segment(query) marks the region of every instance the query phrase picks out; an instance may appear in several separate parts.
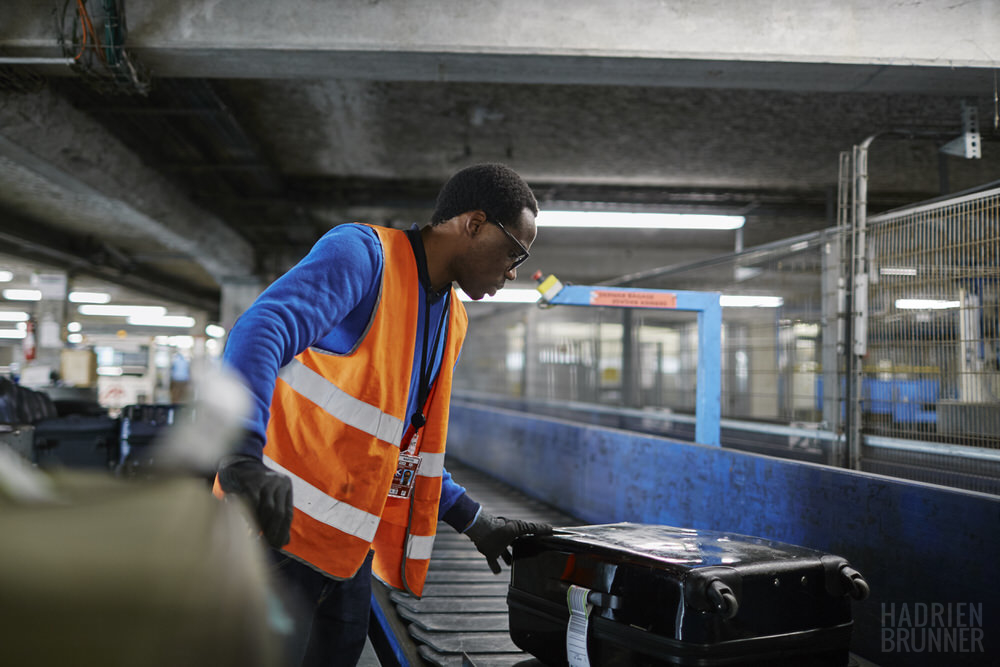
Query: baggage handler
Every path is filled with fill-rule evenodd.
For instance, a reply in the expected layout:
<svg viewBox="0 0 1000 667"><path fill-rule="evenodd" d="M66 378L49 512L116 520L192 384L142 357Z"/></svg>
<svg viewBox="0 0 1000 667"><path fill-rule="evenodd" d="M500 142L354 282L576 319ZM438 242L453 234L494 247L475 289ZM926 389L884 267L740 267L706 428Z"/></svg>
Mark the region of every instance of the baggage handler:
<svg viewBox="0 0 1000 667"><path fill-rule="evenodd" d="M467 328L467 314L451 285L456 282L474 301L493 294L514 277L536 236L537 201L527 184L508 166L482 163L457 172L441 189L430 224L405 231L357 224L340 225L322 236L305 258L266 289L231 328L223 358L244 379L255 401L247 436L237 452L220 462L215 493L237 494L248 501L270 546L278 577L309 602L298 619L302 665L355 665L364 647L369 617L371 573L395 588L421 595L438 519L469 536L495 573L501 572L497 558L510 562L508 547L517 535L551 533L551 526L491 516L457 484L443 466L452 375Z"/></svg>

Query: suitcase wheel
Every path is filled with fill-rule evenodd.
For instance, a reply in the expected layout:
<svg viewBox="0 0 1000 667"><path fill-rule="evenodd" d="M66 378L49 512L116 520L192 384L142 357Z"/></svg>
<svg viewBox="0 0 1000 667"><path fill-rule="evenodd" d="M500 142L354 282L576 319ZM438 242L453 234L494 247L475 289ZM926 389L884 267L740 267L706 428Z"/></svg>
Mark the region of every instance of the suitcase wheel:
<svg viewBox="0 0 1000 667"><path fill-rule="evenodd" d="M722 614L725 618L730 619L734 617L737 613L739 608L739 604L737 599L731 588L719 579L715 579L709 585L707 591L708 597L714 606L717 613Z"/></svg>
<svg viewBox="0 0 1000 667"><path fill-rule="evenodd" d="M870 592L870 588L866 581L859 572L846 565L840 569L840 571L849 595L856 600L863 600L867 598Z"/></svg>
<svg viewBox="0 0 1000 667"><path fill-rule="evenodd" d="M856 600L862 600L868 597L870 589L866 581L858 571L849 566L846 560L838 556L828 554L821 557L821 561L825 572L826 584L826 590L831 596L838 597L848 595Z"/></svg>

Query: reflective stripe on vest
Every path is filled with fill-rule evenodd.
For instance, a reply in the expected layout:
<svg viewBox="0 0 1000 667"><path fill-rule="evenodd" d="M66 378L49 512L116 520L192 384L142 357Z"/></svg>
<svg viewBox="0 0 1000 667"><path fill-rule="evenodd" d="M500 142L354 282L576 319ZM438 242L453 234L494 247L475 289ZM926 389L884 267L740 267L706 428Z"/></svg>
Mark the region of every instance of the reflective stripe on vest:
<svg viewBox="0 0 1000 667"><path fill-rule="evenodd" d="M288 476L292 482L292 494L294 507L317 521L369 542L373 540L379 524L380 517L354 507L344 502L336 500L299 477L265 455L262 460L268 468Z"/></svg>
<svg viewBox="0 0 1000 667"><path fill-rule="evenodd" d="M432 553L435 536L422 536L410 535L407 540L405 557L409 559L418 559L416 560L430 559Z"/></svg>
<svg viewBox="0 0 1000 667"><path fill-rule="evenodd" d="M306 366L297 357L279 371L278 377L287 383L292 389L318 406L330 415L347 424L379 439L399 447L404 429L404 422L397 418L348 394L316 372Z"/></svg>
<svg viewBox="0 0 1000 667"><path fill-rule="evenodd" d="M442 451L441 453L421 453L421 462L417 472L418 476L429 477L441 477L443 473L445 455Z"/></svg>

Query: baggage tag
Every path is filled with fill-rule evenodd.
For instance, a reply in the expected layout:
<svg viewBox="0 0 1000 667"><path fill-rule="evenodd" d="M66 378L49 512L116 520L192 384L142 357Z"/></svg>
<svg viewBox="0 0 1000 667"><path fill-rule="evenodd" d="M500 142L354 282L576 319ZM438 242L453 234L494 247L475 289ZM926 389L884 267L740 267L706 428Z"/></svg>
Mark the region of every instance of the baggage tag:
<svg viewBox="0 0 1000 667"><path fill-rule="evenodd" d="M400 452L397 469L394 475L388 496L403 499L409 498L412 492L421 460L420 456Z"/></svg>
<svg viewBox="0 0 1000 667"><path fill-rule="evenodd" d="M566 637L566 644L568 663L571 667L590 667L587 640L589 617L593 605L589 602L588 597L590 590L582 587L570 585L567 595L567 601L570 613Z"/></svg>

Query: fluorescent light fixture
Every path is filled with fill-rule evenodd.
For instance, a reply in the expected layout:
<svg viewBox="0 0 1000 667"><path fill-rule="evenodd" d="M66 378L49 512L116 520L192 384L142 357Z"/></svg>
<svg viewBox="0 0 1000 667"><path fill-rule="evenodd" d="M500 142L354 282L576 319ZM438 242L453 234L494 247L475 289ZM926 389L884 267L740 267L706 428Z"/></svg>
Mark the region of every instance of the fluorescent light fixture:
<svg viewBox="0 0 1000 667"><path fill-rule="evenodd" d="M793 325L793 332L797 337L808 338L815 338L819 336L820 332L820 325L816 323L797 323Z"/></svg>
<svg viewBox="0 0 1000 667"><path fill-rule="evenodd" d="M925 299L897 299L894 306L898 309L929 310L934 310L960 308L960 301Z"/></svg>
<svg viewBox="0 0 1000 667"><path fill-rule="evenodd" d="M194 326L195 322L195 318L187 316L149 315L134 315L127 318L127 323L131 325L188 328Z"/></svg>
<svg viewBox="0 0 1000 667"><path fill-rule="evenodd" d="M208 324L205 329L205 333L209 336L213 338L220 338L225 336L226 332L225 328L219 325L215 324Z"/></svg>
<svg viewBox="0 0 1000 667"><path fill-rule="evenodd" d="M6 270L0 270L0 282L10 282L13 278L13 272Z"/></svg>
<svg viewBox="0 0 1000 667"><path fill-rule="evenodd" d="M78 333L72 333L67 335L67 342L74 344L80 343L84 340L82 334Z"/></svg>
<svg viewBox="0 0 1000 667"><path fill-rule="evenodd" d="M180 348L183 349L191 349L194 345L194 337L189 335L181 335L167 336L159 335L154 338L157 345Z"/></svg>
<svg viewBox="0 0 1000 667"><path fill-rule="evenodd" d="M77 307L80 314L92 316L104 316L127 317L137 316L141 317L146 316L161 316L166 314L166 308L161 306L108 305L88 304Z"/></svg>
<svg viewBox="0 0 1000 667"><path fill-rule="evenodd" d="M0 339L22 339L26 337L26 332L22 330L18 329L10 330L12 329L0 329Z"/></svg>
<svg viewBox="0 0 1000 667"><path fill-rule="evenodd" d="M880 267L879 272L880 275L889 276L917 276L917 268L891 267Z"/></svg>
<svg viewBox="0 0 1000 667"><path fill-rule="evenodd" d="M67 331L74 333L79 333L82 329L82 323L74 321L67 324Z"/></svg>
<svg viewBox="0 0 1000 667"><path fill-rule="evenodd" d="M743 227L745 220L744 216L687 214L601 211L541 211L536 218L536 226L621 229L622 228L653 229L734 230Z"/></svg>
<svg viewBox="0 0 1000 667"><path fill-rule="evenodd" d="M120 366L102 366L97 368L97 374L103 376L119 376L123 375L123 368Z"/></svg>
<svg viewBox="0 0 1000 667"><path fill-rule="evenodd" d="M783 306L783 298L775 296L741 295L721 295L719 304L723 307L749 307L772 308L777 308Z"/></svg>
<svg viewBox="0 0 1000 667"><path fill-rule="evenodd" d="M4 289L2 292L3 297L8 300L19 301L41 301L41 290L27 289Z"/></svg>
<svg viewBox="0 0 1000 667"><path fill-rule="evenodd" d="M23 322L27 321L29 317L26 312L12 311L0 311L0 322Z"/></svg>
<svg viewBox="0 0 1000 667"><path fill-rule="evenodd" d="M105 304L109 303L111 299L111 294L104 292L96 292L74 291L68 295L69 301L74 303L95 304Z"/></svg>
<svg viewBox="0 0 1000 667"><path fill-rule="evenodd" d="M522 288L507 288L499 291L493 296L487 296L474 303L534 303L540 298L540 294L536 289ZM474 302L464 291L458 289L458 295L461 301L468 302Z"/></svg>

